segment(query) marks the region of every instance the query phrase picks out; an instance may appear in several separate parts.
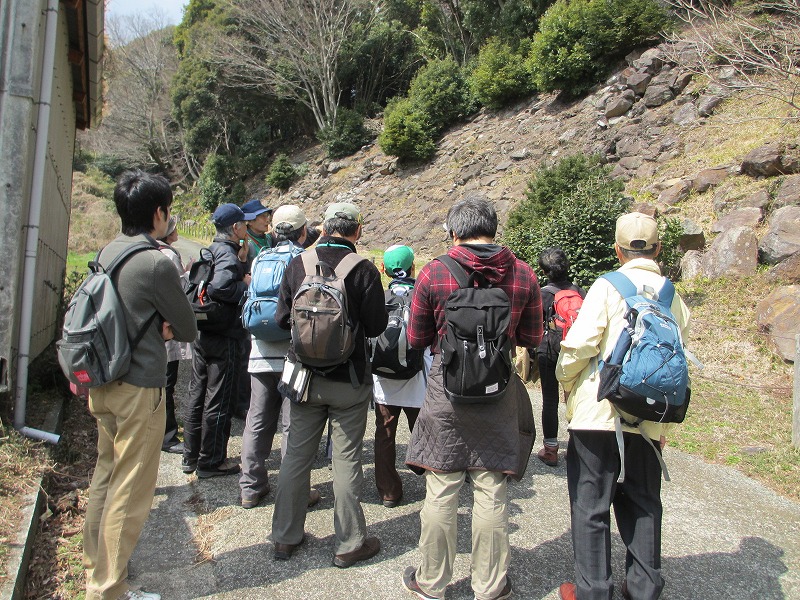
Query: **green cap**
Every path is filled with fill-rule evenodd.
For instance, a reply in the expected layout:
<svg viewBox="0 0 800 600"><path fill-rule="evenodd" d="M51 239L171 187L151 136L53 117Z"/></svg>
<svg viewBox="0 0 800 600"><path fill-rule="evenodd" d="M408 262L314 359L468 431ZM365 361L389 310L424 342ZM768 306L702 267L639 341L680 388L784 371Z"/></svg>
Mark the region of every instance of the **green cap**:
<svg viewBox="0 0 800 600"><path fill-rule="evenodd" d="M363 223L359 208L354 204L347 202L340 202L329 205L324 214L324 221L335 218L340 218Z"/></svg>
<svg viewBox="0 0 800 600"><path fill-rule="evenodd" d="M414 253L411 247L404 245L393 245L384 252L383 261L385 271L390 275L400 277L407 277L414 262Z"/></svg>

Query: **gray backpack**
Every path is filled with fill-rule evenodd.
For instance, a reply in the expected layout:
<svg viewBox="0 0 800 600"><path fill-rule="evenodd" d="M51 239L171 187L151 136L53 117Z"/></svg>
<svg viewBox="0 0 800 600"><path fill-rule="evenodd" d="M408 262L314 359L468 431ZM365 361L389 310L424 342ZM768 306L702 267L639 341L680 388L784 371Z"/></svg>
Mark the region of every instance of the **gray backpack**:
<svg viewBox="0 0 800 600"><path fill-rule="evenodd" d="M90 273L72 297L65 316L62 337L56 344L59 363L66 377L76 385L89 388L99 387L118 379L128 372L132 353L158 314L154 313L146 322L133 340L129 339L124 308L111 276L132 254L151 249L158 250L157 246L142 242L129 246L105 269L99 262L100 251L95 259L88 264Z"/></svg>

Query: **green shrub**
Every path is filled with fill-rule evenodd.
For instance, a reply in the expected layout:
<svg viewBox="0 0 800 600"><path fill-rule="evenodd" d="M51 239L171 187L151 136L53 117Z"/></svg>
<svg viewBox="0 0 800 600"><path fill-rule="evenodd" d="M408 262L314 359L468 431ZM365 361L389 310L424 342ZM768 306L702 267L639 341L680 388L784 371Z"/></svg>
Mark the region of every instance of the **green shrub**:
<svg viewBox="0 0 800 600"><path fill-rule="evenodd" d="M469 85L474 96L484 105L497 109L513 101L530 94L532 90L532 82L523 57L513 52L510 46L496 39L491 39L481 48L475 69L468 78Z"/></svg>
<svg viewBox="0 0 800 600"><path fill-rule="evenodd" d="M528 184L526 196L509 214L508 225L512 227L523 225L527 226L545 219L558 209L563 199L573 194L581 182L596 176L606 177L609 185L619 192L623 191L624 185L621 181L609 179L610 167L601 165L599 156L593 155L576 154L562 159L552 167L540 167Z"/></svg>
<svg viewBox="0 0 800 600"><path fill-rule="evenodd" d="M412 101L408 98L401 97L391 100L387 106L384 115L384 126L378 140L382 151L389 155L397 156L404 161L414 162L426 160L432 156L437 148L433 136L433 129L428 115L413 106Z"/></svg>
<svg viewBox="0 0 800 600"><path fill-rule="evenodd" d="M289 160L286 154L279 154L271 165L266 178L266 183L285 192L297 178L297 172L295 168Z"/></svg>
<svg viewBox="0 0 800 600"><path fill-rule="evenodd" d="M586 288L601 274L616 268L618 264L613 246L616 218L628 210L629 202L620 192L618 182L601 172L595 173L579 182L573 192L561 199L559 210L552 212L544 219L533 222L523 223L508 228L502 240L521 258L530 264L536 265L540 254L544 248L552 246L563 248L571 263L570 273L577 284Z"/></svg>
<svg viewBox="0 0 800 600"><path fill-rule="evenodd" d="M333 159L351 155L371 140L371 135L364 125L364 116L355 111L345 108L339 108L336 123L332 126L327 127L318 132L317 136L326 149L328 157Z"/></svg>
<svg viewBox="0 0 800 600"><path fill-rule="evenodd" d="M680 273L680 261L682 255L679 248L679 243L683 230L680 219L675 217L664 217L658 219L659 225L659 236L662 246L661 252L657 259L662 268L662 274L673 280L677 279Z"/></svg>
<svg viewBox="0 0 800 600"><path fill-rule="evenodd" d="M198 183L200 191L200 202L204 209L209 212L213 212L217 206L228 201L227 196L227 188L230 178L230 172L232 167L230 157L218 154L210 154L207 158L202 169Z"/></svg>
<svg viewBox="0 0 800 600"><path fill-rule="evenodd" d="M473 112L476 108L476 103L460 67L450 58L433 60L419 70L410 84L408 96L415 109L426 114L430 124L435 130L431 137L435 137L448 126Z"/></svg>
<svg viewBox="0 0 800 600"><path fill-rule="evenodd" d="M543 91L562 90L573 97L584 93L607 74L612 65L636 46L654 38L670 27L670 18L666 10L655 0L559 0L544 13L539 25L539 31L535 34L528 59L528 65L537 88Z"/></svg>

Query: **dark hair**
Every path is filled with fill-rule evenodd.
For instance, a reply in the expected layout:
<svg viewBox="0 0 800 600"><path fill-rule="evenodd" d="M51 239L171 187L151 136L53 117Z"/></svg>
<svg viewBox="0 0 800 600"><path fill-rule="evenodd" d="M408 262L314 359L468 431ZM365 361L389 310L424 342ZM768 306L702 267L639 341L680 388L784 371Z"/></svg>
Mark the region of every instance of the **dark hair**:
<svg viewBox="0 0 800 600"><path fill-rule="evenodd" d="M538 262L539 267L550 282L562 282L568 280L569 262L565 253L561 248L555 247L547 247L541 253Z"/></svg>
<svg viewBox="0 0 800 600"><path fill-rule="evenodd" d="M464 199L451 207L447 214L446 223L449 234L462 239L471 239L479 237L485 237L494 238L497 230L498 221L497 214L491 203L479 194L468 194Z"/></svg>
<svg viewBox="0 0 800 600"><path fill-rule="evenodd" d="M156 211L160 208L166 212L172 203L173 197L169 182L164 176L145 172L139 169L124 172L119 177L114 190L114 203L121 220L121 232L128 236L132 236L144 233L150 233L153 229L153 218Z"/></svg>
<svg viewBox="0 0 800 600"><path fill-rule="evenodd" d="M626 259L643 258L647 258L654 259L660 247L660 243L658 243L651 248L644 250L638 250L630 249L619 247L621 253Z"/></svg>
<svg viewBox="0 0 800 600"><path fill-rule="evenodd" d="M306 226L307 235L306 239L303 243L303 247L307 248L314 244L317 241L321 234L321 230L320 227L322 223L319 221L314 221Z"/></svg>
<svg viewBox="0 0 800 600"><path fill-rule="evenodd" d="M273 235L277 243L285 241L297 242L301 236L306 227L305 225L293 230L290 229L287 231L280 226L284 224L280 224L273 228Z"/></svg>
<svg viewBox="0 0 800 600"><path fill-rule="evenodd" d="M351 237L356 233L360 224L358 221L344 218L335 217L327 220L324 222L323 227L328 235L332 235L337 234L341 237Z"/></svg>

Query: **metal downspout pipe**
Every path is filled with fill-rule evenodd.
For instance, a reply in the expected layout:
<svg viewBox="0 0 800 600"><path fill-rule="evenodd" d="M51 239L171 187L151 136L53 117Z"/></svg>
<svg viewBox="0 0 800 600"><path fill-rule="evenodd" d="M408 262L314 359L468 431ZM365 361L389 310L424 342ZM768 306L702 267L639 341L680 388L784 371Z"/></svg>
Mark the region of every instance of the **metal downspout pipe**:
<svg viewBox="0 0 800 600"><path fill-rule="evenodd" d="M23 275L19 335L14 421L14 427L25 436L55 444L60 440L59 435L25 426L28 385L28 371L30 356L32 321L36 275L36 266L44 188L44 181L47 153L55 61L59 0L48 0L46 13L45 34L38 115L36 132L30 203L26 228L26 242L23 266Z"/></svg>

